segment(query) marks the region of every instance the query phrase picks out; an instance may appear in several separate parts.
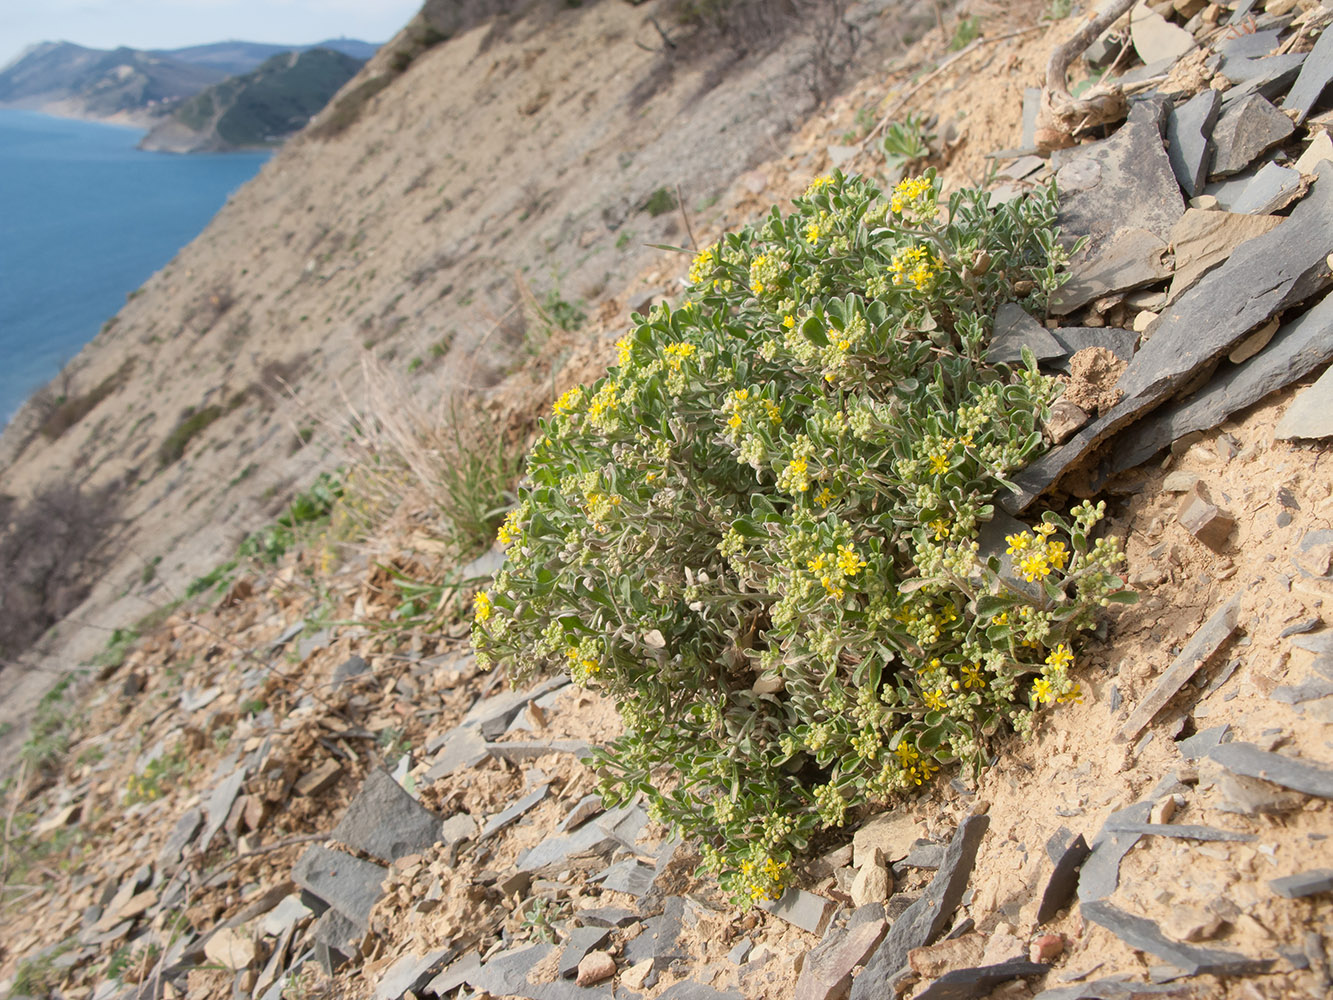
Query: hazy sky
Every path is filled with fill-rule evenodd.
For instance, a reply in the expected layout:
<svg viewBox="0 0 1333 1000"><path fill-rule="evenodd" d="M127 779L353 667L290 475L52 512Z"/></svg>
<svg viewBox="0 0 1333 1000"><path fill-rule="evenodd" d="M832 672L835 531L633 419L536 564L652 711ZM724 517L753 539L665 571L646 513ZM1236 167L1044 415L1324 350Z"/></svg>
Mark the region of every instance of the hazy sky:
<svg viewBox="0 0 1333 1000"><path fill-rule="evenodd" d="M421 6L422 0L0 0L0 65L6 64L28 45L42 41L68 41L89 47L107 49L122 45L144 49L171 48L234 39L285 44L304 44L341 36L382 43L399 30Z"/></svg>

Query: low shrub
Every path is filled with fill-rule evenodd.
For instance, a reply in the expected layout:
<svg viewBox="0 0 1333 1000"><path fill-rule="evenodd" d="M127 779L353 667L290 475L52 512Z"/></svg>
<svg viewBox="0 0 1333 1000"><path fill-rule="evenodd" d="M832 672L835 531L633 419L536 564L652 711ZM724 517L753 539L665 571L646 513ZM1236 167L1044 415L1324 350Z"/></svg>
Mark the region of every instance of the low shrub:
<svg viewBox="0 0 1333 1000"><path fill-rule="evenodd" d="M1072 672L1076 632L1092 627L1098 608L1121 597L1118 542L1091 538L1104 506L1084 503L1007 539L1022 580L1002 578L1000 554L981 554L978 538L1011 474L1044 450L1041 426L1060 384L1039 373L1031 356L1013 370L984 363L993 310L1008 299L1038 310L1063 278L1054 186L993 210L984 190L957 191L941 212L939 185L930 171L883 195L865 180L837 175L815 181L791 213L729 235L693 260L692 297L675 310L659 305L619 342L619 361L601 381L563 394L533 449L519 504L499 531L509 555L491 590L476 594L473 638L482 664L506 663L519 677L558 665L618 701L626 734L593 755L608 803L645 793L653 816L702 841L705 861L737 899L773 898L790 882L792 863L820 829L839 827L857 806L917 788L954 761L980 767L998 734L1031 732L1038 707L1080 698Z"/></svg>

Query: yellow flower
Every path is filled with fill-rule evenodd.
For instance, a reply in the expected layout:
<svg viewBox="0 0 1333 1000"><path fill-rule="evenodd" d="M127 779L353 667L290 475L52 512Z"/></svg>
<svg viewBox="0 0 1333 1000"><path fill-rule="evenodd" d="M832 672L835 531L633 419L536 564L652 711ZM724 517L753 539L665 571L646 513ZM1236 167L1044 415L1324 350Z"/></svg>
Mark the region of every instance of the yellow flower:
<svg viewBox="0 0 1333 1000"><path fill-rule="evenodd" d="M938 518L930 522L929 526L934 532L934 540L938 541L946 539L949 535L950 527L948 521L943 518Z"/></svg>
<svg viewBox="0 0 1333 1000"><path fill-rule="evenodd" d="M1026 581L1033 582L1045 579L1051 572L1044 550L1030 552L1022 557L1019 562L1020 573Z"/></svg>
<svg viewBox="0 0 1333 1000"><path fill-rule="evenodd" d="M691 284L698 284L712 268L715 260L715 252L713 246L703 249L694 259L689 272L688 279Z"/></svg>
<svg viewBox="0 0 1333 1000"><path fill-rule="evenodd" d="M818 242L822 235L822 232L819 223L813 221L806 227L806 236L807 242L814 244Z"/></svg>
<svg viewBox="0 0 1333 1000"><path fill-rule="evenodd" d="M512 544L521 536L522 530L520 524L522 513L520 509L515 509L509 513L497 533L497 538L501 545L508 546Z"/></svg>
<svg viewBox="0 0 1333 1000"><path fill-rule="evenodd" d="M558 415L565 415L574 411L582 400L582 386L575 386L562 394L554 404L553 412Z"/></svg>
<svg viewBox="0 0 1333 1000"><path fill-rule="evenodd" d="M844 575L849 577L857 575L861 569L867 565L864 559L861 559L855 550L851 545L839 545L838 550L837 566Z"/></svg>
<svg viewBox="0 0 1333 1000"><path fill-rule="evenodd" d="M1008 545L1007 554L1012 555L1017 555L1027 550L1033 539L1026 531L1019 534L1005 536Z"/></svg>
<svg viewBox="0 0 1333 1000"><path fill-rule="evenodd" d="M762 400L763 404L770 421L775 424L780 423L780 408L772 400Z"/></svg>
<svg viewBox="0 0 1333 1000"><path fill-rule="evenodd" d="M697 353L697 348L694 344L682 342L676 342L666 345L663 350L669 368L673 371L680 371L684 361Z"/></svg>
<svg viewBox="0 0 1333 1000"><path fill-rule="evenodd" d="M630 361L632 357L632 342L629 335L625 335L616 342L616 346L618 351L618 365L622 367L626 366Z"/></svg>
<svg viewBox="0 0 1333 1000"><path fill-rule="evenodd" d="M474 621L480 623L486 622L491 616L493 606L488 594L484 591L478 591L474 597Z"/></svg>
<svg viewBox="0 0 1333 1000"><path fill-rule="evenodd" d="M814 499L822 507L826 507L834 500L834 494L826 485Z"/></svg>
<svg viewBox="0 0 1333 1000"><path fill-rule="evenodd" d="M728 425L732 430L739 429L742 425L743 421L739 413L733 413L728 420Z"/></svg>
<svg viewBox="0 0 1333 1000"><path fill-rule="evenodd" d="M937 475L945 473L950 470L950 462L947 455L937 453L931 455L929 459L931 472Z"/></svg>
<svg viewBox="0 0 1333 1000"><path fill-rule="evenodd" d="M933 710L943 710L947 707L947 702L942 690L937 689L924 693L923 700L927 707Z"/></svg>
<svg viewBox="0 0 1333 1000"><path fill-rule="evenodd" d="M1051 682L1043 677L1034 681L1032 691L1034 699L1038 704L1049 704L1054 698Z"/></svg>
<svg viewBox="0 0 1333 1000"><path fill-rule="evenodd" d="M894 751L903 767L908 767L915 763L919 759L919 755L914 746L904 741L898 744Z"/></svg>
<svg viewBox="0 0 1333 1000"><path fill-rule="evenodd" d="M784 316L782 323L785 328L790 329L795 326L795 320L793 316L789 314Z"/></svg>
<svg viewBox="0 0 1333 1000"><path fill-rule="evenodd" d="M808 198L824 187L833 183L833 177L827 176L817 177L811 181L805 192L804 197Z"/></svg>
<svg viewBox="0 0 1333 1000"><path fill-rule="evenodd" d="M969 689L976 688L984 688L985 682L981 672L981 666L977 662L963 667L961 671L965 688Z"/></svg>
<svg viewBox="0 0 1333 1000"><path fill-rule="evenodd" d="M1066 644L1060 643L1052 650L1048 654L1045 661L1047 664L1060 669L1064 669L1071 665L1074 658L1072 652Z"/></svg>
<svg viewBox="0 0 1333 1000"><path fill-rule="evenodd" d="M931 184L925 177L903 179L895 188L891 197L890 206L891 210L894 214L901 215L916 203L921 201L933 192Z"/></svg>
<svg viewBox="0 0 1333 1000"><path fill-rule="evenodd" d="M1074 683L1064 695L1060 696L1057 700L1058 703L1082 703L1083 700L1080 683Z"/></svg>

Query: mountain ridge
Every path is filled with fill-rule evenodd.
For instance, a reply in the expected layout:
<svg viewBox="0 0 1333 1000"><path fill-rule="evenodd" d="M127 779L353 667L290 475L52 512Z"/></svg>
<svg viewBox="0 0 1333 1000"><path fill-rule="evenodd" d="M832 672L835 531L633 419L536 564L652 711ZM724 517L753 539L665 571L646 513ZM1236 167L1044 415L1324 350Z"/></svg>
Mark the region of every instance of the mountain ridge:
<svg viewBox="0 0 1333 1000"><path fill-rule="evenodd" d="M283 46L237 41L226 41L172 50L142 50L124 46L109 50L89 48L65 41L41 42L28 47L0 71L0 106L39 111L60 116L114 122L148 128L172 114L181 104L208 88L239 74L252 72L268 59L286 52L303 52L321 48L364 62L379 46L354 39L332 39L315 45Z"/></svg>
<svg viewBox="0 0 1333 1000"><path fill-rule="evenodd" d="M180 153L225 151L271 146L302 128L361 67L365 62L338 51L317 48L275 54L250 73L228 77L182 102L169 117L156 124L140 143L140 149Z"/></svg>

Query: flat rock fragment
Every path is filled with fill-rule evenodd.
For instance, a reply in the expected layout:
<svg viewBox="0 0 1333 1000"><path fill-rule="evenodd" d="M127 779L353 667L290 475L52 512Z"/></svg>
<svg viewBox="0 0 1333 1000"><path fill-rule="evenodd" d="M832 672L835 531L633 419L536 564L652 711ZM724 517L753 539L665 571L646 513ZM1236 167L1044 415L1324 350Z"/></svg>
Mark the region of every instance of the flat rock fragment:
<svg viewBox="0 0 1333 1000"><path fill-rule="evenodd" d="M387 862L424 850L440 840L440 819L414 799L384 769L376 768L369 772L360 791L350 804L329 837Z"/></svg>
<svg viewBox="0 0 1333 1000"><path fill-rule="evenodd" d="M1254 357L1238 366L1224 365L1205 387L1183 401L1166 406L1139 423L1131 434L1116 442L1108 467L1108 474L1115 474L1141 464L1186 434L1215 427L1233 413L1252 405L1268 395L1301 378L1333 358L1333 295L1320 301L1314 308L1280 327L1268 345Z"/></svg>
<svg viewBox="0 0 1333 1000"><path fill-rule="evenodd" d="M1032 1000L1139 1000L1143 997L1158 994L1180 995L1179 984L1169 983L1163 984L1143 983L1118 979L1103 979L1089 982L1049 988L1038 993Z"/></svg>
<svg viewBox="0 0 1333 1000"><path fill-rule="evenodd" d="M446 995L468 981L468 977L476 973L481 967L481 957L475 952L470 952L442 971L424 987L424 991L437 997Z"/></svg>
<svg viewBox="0 0 1333 1000"><path fill-rule="evenodd" d="M512 824L545 799L549 791L549 785L543 784L518 800L488 820L478 836L478 840L484 840Z"/></svg>
<svg viewBox="0 0 1333 1000"><path fill-rule="evenodd" d="M590 878L589 882L600 882L604 888L626 893L637 898L644 896L651 888L655 875L655 869L633 858L629 858L612 866L601 873Z"/></svg>
<svg viewBox="0 0 1333 1000"><path fill-rule="evenodd" d="M1240 172L1267 150L1287 139L1295 131L1292 122L1259 94L1254 94L1231 105L1221 114L1212 133L1212 141L1216 147L1210 174L1216 176L1226 176Z"/></svg>
<svg viewBox="0 0 1333 1000"><path fill-rule="evenodd" d="M1313 384L1302 390L1296 397L1283 415L1275 430L1275 437L1282 440L1307 439L1318 439L1333 436L1333 368L1330 368Z"/></svg>
<svg viewBox="0 0 1333 1000"><path fill-rule="evenodd" d="M965 818L949 844L941 867L924 893L895 920L888 934L876 949L863 971L853 982L850 1000L887 1000L894 995L890 979L906 964L908 951L929 943L941 932L962 898L983 836L989 824L989 817L982 814Z"/></svg>
<svg viewBox="0 0 1333 1000"><path fill-rule="evenodd" d="M1153 688L1131 714L1115 738L1120 742L1126 742L1137 737L1140 732L1207 660L1216 653L1235 631L1238 622L1241 594L1236 594L1213 614L1194 634L1168 668L1161 674Z"/></svg>
<svg viewBox="0 0 1333 1000"><path fill-rule="evenodd" d="M1175 253L1175 266L1168 295L1168 304L1176 299L1211 270L1225 261L1238 246L1277 227L1283 220L1280 216L1246 214L1223 211L1208 211L1190 207L1171 230L1170 241Z"/></svg>
<svg viewBox="0 0 1333 1000"><path fill-rule="evenodd" d="M1082 903L1081 912L1085 918L1106 928L1130 946L1154 955L1179 968L1187 976L1206 975L1233 975L1261 972L1272 966L1274 959L1255 959L1233 952L1181 944L1169 939L1153 921L1124 911L1103 900Z"/></svg>
<svg viewBox="0 0 1333 1000"><path fill-rule="evenodd" d="M1209 751L1208 757L1234 773L1246 777L1262 779L1277 785L1320 798L1333 798L1333 769L1317 764L1262 750L1252 743L1234 742L1220 745Z"/></svg>
<svg viewBox="0 0 1333 1000"><path fill-rule="evenodd" d="M1072 263L1070 278L1050 297L1049 310L1055 316L1065 315L1095 300L1111 294L1166 280L1173 271L1163 260L1169 244L1164 239L1145 229L1125 229L1111 236L1100 253L1083 261Z"/></svg>
<svg viewBox="0 0 1333 1000"><path fill-rule="evenodd" d="M1200 731L1176 744L1178 752L1187 760L1197 760L1207 755L1208 751L1221 743L1229 730L1227 723Z"/></svg>
<svg viewBox="0 0 1333 1000"><path fill-rule="evenodd" d="M199 851L206 851L213 838L222 828L245 781L246 769L242 767L232 773L210 792L203 807L208 821L199 842Z"/></svg>
<svg viewBox="0 0 1333 1000"><path fill-rule="evenodd" d="M294 866L292 876L297 885L323 900L355 924L362 934L368 928L371 909L382 894L381 884L387 874L388 869L345 853L332 850L321 845L314 845L306 851Z"/></svg>
<svg viewBox="0 0 1333 1000"><path fill-rule="evenodd" d="M1081 833L1076 835L1066 828L1062 827L1047 840L1046 851L1053 865L1053 870L1043 891L1036 915L1037 924L1045 923L1055 916L1067 905L1077 890L1079 869L1092 851Z"/></svg>
<svg viewBox="0 0 1333 1000"><path fill-rule="evenodd" d="M759 903L760 907L792 924L817 935L822 935L838 906L834 901L814 893L793 887L787 890L778 900Z"/></svg>
<svg viewBox="0 0 1333 1000"><path fill-rule="evenodd" d="M1232 104L1255 94L1275 101L1298 76L1307 58L1304 53L1284 53L1257 58L1233 57L1223 59L1219 70L1222 76L1234 85L1224 95L1224 104Z"/></svg>
<svg viewBox="0 0 1333 1000"><path fill-rule="evenodd" d="M998 307L994 319L992 337L985 357L989 363L1012 363L1021 360L1022 350L1025 346L1031 350L1038 360L1060 357L1065 353L1061 346L1039 322L1015 303L1005 303Z"/></svg>
<svg viewBox="0 0 1333 1000"><path fill-rule="evenodd" d="M1149 65L1165 60L1174 62L1192 50L1196 44L1192 35L1178 26L1171 23L1145 3L1141 2L1130 11L1130 35L1133 46L1144 64Z"/></svg>
<svg viewBox="0 0 1333 1000"><path fill-rule="evenodd" d="M1090 260L1100 256L1116 233L1128 229L1144 229L1163 240L1184 210L1184 203L1163 144L1165 101L1159 100L1135 102L1124 125L1109 139L1081 147L1060 169L1057 178L1062 193L1059 220L1064 233L1090 236L1085 258ZM1066 182L1081 177L1081 185Z"/></svg>
<svg viewBox="0 0 1333 1000"><path fill-rule="evenodd" d="M1291 899L1333 891L1333 868L1319 868L1271 880L1269 885L1278 895Z"/></svg>
<svg viewBox="0 0 1333 1000"><path fill-rule="evenodd" d="M996 986L1018 978L1045 975L1050 971L1050 966L1021 958L1016 958L1001 963L969 969L957 969L946 973L914 996L914 1000L975 1000L989 995Z"/></svg>
<svg viewBox="0 0 1333 1000"><path fill-rule="evenodd" d="M1299 74L1284 100L1283 110L1294 113L1294 121L1298 124L1303 122L1320 99L1333 77L1333 38L1325 30L1320 35L1313 48L1304 61Z"/></svg>
<svg viewBox="0 0 1333 1000"><path fill-rule="evenodd" d="M610 929L605 927L593 927L585 926L574 930L570 935L561 954L558 969L559 975L565 978L573 977L579 969L580 964L588 953L600 947L610 937Z"/></svg>
<svg viewBox="0 0 1333 1000"><path fill-rule="evenodd" d="M1005 499L1003 506L1013 514L1026 509L1097 445L1176 393L1196 371L1216 360L1272 315L1328 286L1327 232L1333 229L1333 164L1319 164L1319 181L1310 196L1300 203L1281 227L1240 245L1225 262L1164 310L1152 338L1138 351L1118 383L1126 397L1110 411L1077 433L1068 443L1047 453L1013 477L1019 491Z"/></svg>
<svg viewBox="0 0 1333 1000"><path fill-rule="evenodd" d="M1237 197L1224 207L1235 213L1262 215L1280 211L1302 196L1306 190L1305 181L1299 171L1274 163L1268 163L1242 188Z"/></svg>
<svg viewBox="0 0 1333 1000"><path fill-rule="evenodd" d="M473 766L486 759L489 755L485 738L473 727L460 726L450 731L442 742L435 747L438 752L425 776L426 782L434 782L464 768Z"/></svg>
<svg viewBox="0 0 1333 1000"><path fill-rule="evenodd" d="M885 922L881 920L861 923L856 926L830 932L820 943L806 955L794 992L794 1000L835 1000L844 995L851 985L852 972L855 967L862 964L881 940L885 932Z"/></svg>
<svg viewBox="0 0 1333 1000"><path fill-rule="evenodd" d="M407 992L419 994L423 986L437 975L440 971L455 955L454 949L446 948L433 951L423 956L408 954L401 957L392 965L375 986L374 1000L401 1000Z"/></svg>
<svg viewBox="0 0 1333 1000"><path fill-rule="evenodd" d="M1096 347L1105 348L1118 358L1127 361L1131 359L1140 336L1135 331L1111 327L1059 327L1048 332L1063 349L1064 357L1050 360L1051 366L1065 371L1069 369L1068 358L1087 348Z"/></svg>
<svg viewBox="0 0 1333 1000"><path fill-rule="evenodd" d="M185 851L203 824L204 818L202 810L196 807L188 810L182 814L159 852L157 865L162 868L171 868L179 863Z"/></svg>
<svg viewBox="0 0 1333 1000"><path fill-rule="evenodd" d="M1078 880L1078 896L1081 903L1100 900L1112 894L1118 886L1120 862L1139 840L1141 835L1133 832L1114 830L1116 824L1145 822L1151 813L1152 802L1147 801L1132 804L1112 813L1093 842L1091 852L1083 862Z"/></svg>
<svg viewBox="0 0 1333 1000"><path fill-rule="evenodd" d="M1168 115L1167 126L1168 157L1176 178L1187 198L1192 198L1201 193L1211 165L1212 146L1210 137L1220 112L1222 95L1219 91L1205 89L1183 104L1171 109Z"/></svg>
<svg viewBox="0 0 1333 1000"><path fill-rule="evenodd" d="M1254 835L1199 825L1162 823L1145 823L1126 822L1115 825L1115 832L1162 836L1203 841L1240 842L1252 842L1257 839Z"/></svg>

